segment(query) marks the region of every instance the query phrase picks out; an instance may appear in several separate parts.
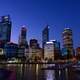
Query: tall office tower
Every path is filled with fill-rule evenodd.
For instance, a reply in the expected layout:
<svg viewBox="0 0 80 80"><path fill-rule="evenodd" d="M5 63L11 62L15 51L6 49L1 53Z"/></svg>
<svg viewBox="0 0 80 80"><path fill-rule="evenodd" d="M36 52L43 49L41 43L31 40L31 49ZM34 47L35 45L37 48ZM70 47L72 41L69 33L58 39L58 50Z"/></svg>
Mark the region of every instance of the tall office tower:
<svg viewBox="0 0 80 80"><path fill-rule="evenodd" d="M44 50L44 46L47 41L49 41L49 26L47 24L46 27L43 29L42 34L42 47Z"/></svg>
<svg viewBox="0 0 80 80"><path fill-rule="evenodd" d="M25 26L24 25L21 29L21 31L19 37L19 41L18 46L19 44L18 49L19 47L18 52L18 57L22 57L25 56L25 49L29 48L28 47L28 44L26 40L26 36L27 30Z"/></svg>
<svg viewBox="0 0 80 80"><path fill-rule="evenodd" d="M63 47L67 49L68 49L68 54L69 52L72 56L73 54L73 43L72 34L72 30L69 28L65 28L62 34L63 42Z"/></svg>
<svg viewBox="0 0 80 80"><path fill-rule="evenodd" d="M24 25L21 29L21 31L19 37L19 47L24 48L28 47L27 41L26 40L26 36L27 30L25 26Z"/></svg>
<svg viewBox="0 0 80 80"><path fill-rule="evenodd" d="M46 27L43 29L42 34L42 47L43 51L42 49L43 57L44 59L44 45L47 44L45 43L49 41L49 26L47 24Z"/></svg>
<svg viewBox="0 0 80 80"><path fill-rule="evenodd" d="M3 47L5 43L10 42L11 34L11 23L10 16L8 15L6 16L4 16L0 17L0 47Z"/></svg>

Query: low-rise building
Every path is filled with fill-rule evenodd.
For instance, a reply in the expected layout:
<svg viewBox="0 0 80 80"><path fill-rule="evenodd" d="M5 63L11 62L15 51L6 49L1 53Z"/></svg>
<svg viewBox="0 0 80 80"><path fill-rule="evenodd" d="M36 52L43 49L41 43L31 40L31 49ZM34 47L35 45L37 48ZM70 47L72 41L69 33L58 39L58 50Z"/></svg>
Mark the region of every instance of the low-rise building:
<svg viewBox="0 0 80 80"><path fill-rule="evenodd" d="M18 45L14 43L10 42L6 43L8 44L5 44L4 48L5 56L8 58L17 57L18 49Z"/></svg>

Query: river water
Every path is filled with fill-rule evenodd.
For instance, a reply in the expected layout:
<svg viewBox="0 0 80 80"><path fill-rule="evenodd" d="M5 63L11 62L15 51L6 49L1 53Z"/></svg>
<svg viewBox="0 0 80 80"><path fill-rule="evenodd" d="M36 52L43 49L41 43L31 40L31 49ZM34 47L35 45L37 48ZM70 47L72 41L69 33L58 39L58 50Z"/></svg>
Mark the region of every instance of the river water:
<svg viewBox="0 0 80 80"><path fill-rule="evenodd" d="M5 64L7 65L3 64L5 65L1 64L0 67L0 80L80 80L80 72L75 70L74 68L68 68L61 70L44 70L40 69L44 66L41 64ZM7 76L2 76L6 73ZM2 70L3 69L5 70Z"/></svg>

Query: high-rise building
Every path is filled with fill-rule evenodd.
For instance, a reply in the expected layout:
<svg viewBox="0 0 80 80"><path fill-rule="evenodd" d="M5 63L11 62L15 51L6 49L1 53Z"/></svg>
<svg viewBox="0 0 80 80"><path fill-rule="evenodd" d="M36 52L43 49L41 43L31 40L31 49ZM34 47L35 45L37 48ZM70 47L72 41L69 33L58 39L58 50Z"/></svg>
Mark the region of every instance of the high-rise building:
<svg viewBox="0 0 80 80"><path fill-rule="evenodd" d="M73 38L72 34L72 30L69 28L65 28L62 34L63 42L63 47L68 49L68 53L73 55L74 51L73 50L73 40L72 36Z"/></svg>
<svg viewBox="0 0 80 80"><path fill-rule="evenodd" d="M42 34L42 47L43 59L44 57L44 45L47 44L45 43L49 41L49 26L47 24L46 27L43 29Z"/></svg>
<svg viewBox="0 0 80 80"><path fill-rule="evenodd" d="M68 59L69 57L70 56L72 55L67 53L69 53L69 50L66 48L62 48L61 53L61 59Z"/></svg>
<svg viewBox="0 0 80 80"><path fill-rule="evenodd" d="M19 41L18 46L19 44L18 49L18 57L22 57L25 56L25 49L27 48L28 50L28 44L26 38L27 34L27 30L25 26L24 25L21 29L21 31L19 37Z"/></svg>
<svg viewBox="0 0 80 80"><path fill-rule="evenodd" d="M24 48L28 47L28 45L26 39L27 33L26 35L27 31L27 30L25 26L24 25L21 29L21 31L19 37L19 47Z"/></svg>
<svg viewBox="0 0 80 80"><path fill-rule="evenodd" d="M44 46L44 59L48 59L49 61L49 59L56 60L60 59L60 43L55 40L53 40L46 42L46 44Z"/></svg>
<svg viewBox="0 0 80 80"><path fill-rule="evenodd" d="M44 45L47 44L45 43L49 41L49 26L47 24L46 27L43 29L42 34L42 48L44 48Z"/></svg>
<svg viewBox="0 0 80 80"><path fill-rule="evenodd" d="M3 43L4 44L8 42L10 42L11 34L11 20L9 15L5 16L0 17L0 47L3 47Z"/></svg>

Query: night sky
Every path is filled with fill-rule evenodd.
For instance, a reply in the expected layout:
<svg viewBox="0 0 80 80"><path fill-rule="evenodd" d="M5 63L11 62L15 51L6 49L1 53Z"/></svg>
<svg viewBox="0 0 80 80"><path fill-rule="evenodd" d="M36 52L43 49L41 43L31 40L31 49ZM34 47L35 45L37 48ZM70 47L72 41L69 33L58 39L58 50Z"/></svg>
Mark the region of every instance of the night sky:
<svg viewBox="0 0 80 80"><path fill-rule="evenodd" d="M73 32L74 47L76 47L80 46L80 0L0 0L0 16L1 16L9 14L11 16L12 24L12 33L11 40L12 42L16 42L16 43L18 42L18 38L20 31L22 25L26 25L28 31L27 36L27 38L28 42L31 38L35 38L39 40L39 43L41 43L42 39L42 33L41 33L43 29L46 25L47 23L50 27L50 39L55 39L61 42L62 41L61 34L65 27L67 27L72 28Z"/></svg>

